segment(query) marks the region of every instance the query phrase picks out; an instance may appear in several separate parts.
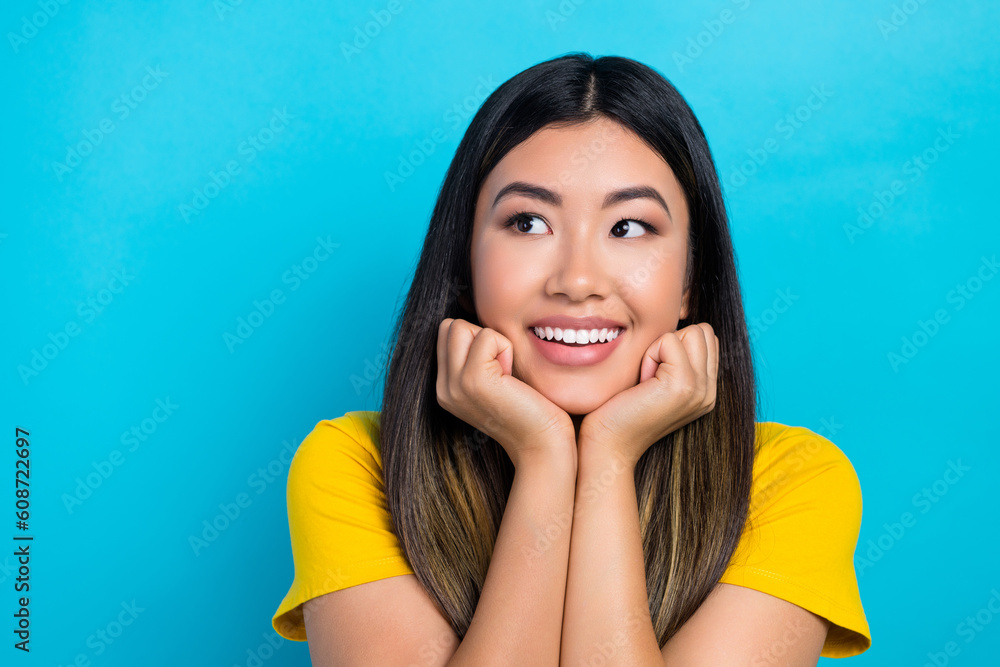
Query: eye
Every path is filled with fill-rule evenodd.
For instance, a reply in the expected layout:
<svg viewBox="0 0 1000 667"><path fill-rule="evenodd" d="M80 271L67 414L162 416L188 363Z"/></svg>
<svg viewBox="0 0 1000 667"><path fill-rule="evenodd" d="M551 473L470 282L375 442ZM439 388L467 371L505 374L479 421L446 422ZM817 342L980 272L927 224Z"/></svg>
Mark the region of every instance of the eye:
<svg viewBox="0 0 1000 667"><path fill-rule="evenodd" d="M612 228L612 235L616 238L634 238L646 235L646 232L656 234L656 228L642 220L625 218L618 221ZM545 234L545 231L530 231L537 226L533 221L545 221L539 216L528 212L520 211L508 218L504 225L505 228L513 228L525 234ZM616 234L614 230L618 230L621 234Z"/></svg>
<svg viewBox="0 0 1000 667"><path fill-rule="evenodd" d="M636 219L621 219L612 228L612 234L619 238L633 238L644 235L648 232L655 233L655 228L651 225L643 221ZM628 236L629 232L641 230L642 234L635 234ZM614 234L615 230L622 231L624 234L620 236Z"/></svg>
<svg viewBox="0 0 1000 667"><path fill-rule="evenodd" d="M519 231L528 234L545 234L545 231L537 232L526 231L532 228L534 220L542 220L542 218L534 214L523 212L518 212L508 218L504 226L506 228L513 227Z"/></svg>

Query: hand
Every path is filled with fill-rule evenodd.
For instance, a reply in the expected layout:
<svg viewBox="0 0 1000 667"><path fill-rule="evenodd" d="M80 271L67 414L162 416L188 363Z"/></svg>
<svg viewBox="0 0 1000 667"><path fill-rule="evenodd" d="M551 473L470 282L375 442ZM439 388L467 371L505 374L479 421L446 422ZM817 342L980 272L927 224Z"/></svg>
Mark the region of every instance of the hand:
<svg viewBox="0 0 1000 667"><path fill-rule="evenodd" d="M654 442L714 409L717 395L719 351L719 341L709 323L698 323L661 336L648 347L641 362L639 384L615 395L583 419L580 430L580 447L586 442L595 443L587 446L610 450L610 454L634 466L642 455Z"/></svg>
<svg viewBox="0 0 1000 667"><path fill-rule="evenodd" d="M528 455L541 452L576 456L574 426L569 415L534 389L512 375L513 351L510 341L495 330L480 327L462 319L445 318L439 326L437 350L438 370L436 389L438 402L449 412L496 440L505 450L516 467Z"/></svg>

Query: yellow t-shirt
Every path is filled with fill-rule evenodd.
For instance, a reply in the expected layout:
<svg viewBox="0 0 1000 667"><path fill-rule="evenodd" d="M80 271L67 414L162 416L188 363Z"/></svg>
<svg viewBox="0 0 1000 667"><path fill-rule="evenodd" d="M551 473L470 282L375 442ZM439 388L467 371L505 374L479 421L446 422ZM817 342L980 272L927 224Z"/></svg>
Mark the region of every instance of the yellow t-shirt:
<svg viewBox="0 0 1000 667"><path fill-rule="evenodd" d="M784 599L821 616L832 622L821 657L850 657L869 649L871 638L859 591L853 560L863 509L860 484L850 460L835 444L808 429L758 421L751 505L751 530L745 531L720 581L750 588ZM271 620L274 628L283 638L306 641L301 605L310 598L382 578L413 573L394 534L386 506L378 445L378 412L354 411L335 419L321 421L300 444L290 465L287 487L288 516L294 566L294 581Z"/></svg>

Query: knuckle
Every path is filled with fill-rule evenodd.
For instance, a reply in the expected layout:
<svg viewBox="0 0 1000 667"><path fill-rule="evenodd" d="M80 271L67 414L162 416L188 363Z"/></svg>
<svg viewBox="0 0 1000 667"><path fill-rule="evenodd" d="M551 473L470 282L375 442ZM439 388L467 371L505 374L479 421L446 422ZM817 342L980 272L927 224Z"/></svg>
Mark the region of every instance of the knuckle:
<svg viewBox="0 0 1000 667"><path fill-rule="evenodd" d="M458 380L459 387L465 395L474 395L476 391L477 383L476 379L471 373L463 373Z"/></svg>
<svg viewBox="0 0 1000 667"><path fill-rule="evenodd" d="M678 392L684 399L689 401L694 398L697 392L697 388L689 379L685 378L678 384Z"/></svg>

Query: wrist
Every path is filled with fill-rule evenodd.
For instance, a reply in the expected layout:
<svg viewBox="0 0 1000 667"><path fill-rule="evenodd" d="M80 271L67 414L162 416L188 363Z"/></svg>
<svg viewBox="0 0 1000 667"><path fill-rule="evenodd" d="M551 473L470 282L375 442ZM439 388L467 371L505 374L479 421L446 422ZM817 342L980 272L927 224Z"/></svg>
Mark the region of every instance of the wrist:
<svg viewBox="0 0 1000 667"><path fill-rule="evenodd" d="M578 445L579 465L586 465L589 469L596 470L612 469L616 472L622 472L626 469L630 472L634 472L637 460L627 454L624 447L620 446L616 441L609 437L602 437L582 430Z"/></svg>
<svg viewBox="0 0 1000 667"><path fill-rule="evenodd" d="M578 454L575 440L571 438L560 438L556 437L545 441L537 446L518 448L516 457L511 457L516 473L528 469L544 468L554 471L563 470L575 476L578 465Z"/></svg>

